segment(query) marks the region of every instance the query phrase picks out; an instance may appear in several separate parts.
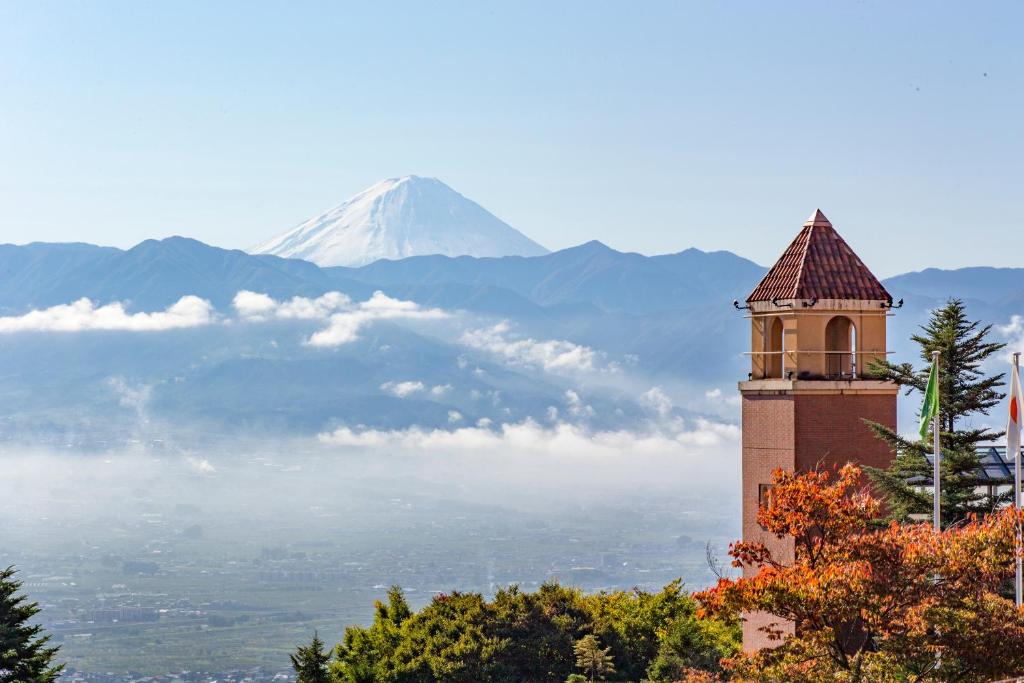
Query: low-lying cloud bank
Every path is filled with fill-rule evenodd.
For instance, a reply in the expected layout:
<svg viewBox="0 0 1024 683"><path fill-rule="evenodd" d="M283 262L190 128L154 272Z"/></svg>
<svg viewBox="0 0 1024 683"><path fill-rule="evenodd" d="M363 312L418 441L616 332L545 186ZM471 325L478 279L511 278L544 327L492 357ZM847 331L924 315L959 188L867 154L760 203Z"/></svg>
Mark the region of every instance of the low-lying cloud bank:
<svg viewBox="0 0 1024 683"><path fill-rule="evenodd" d="M449 317L448 313L440 309L426 309L414 302L392 298L377 290L368 300L355 303L347 296L339 292L330 292L317 298L294 297L287 301L277 301L264 294L242 290L234 297L233 306L241 319L254 322L278 319L327 320L327 327L314 333L305 343L318 347L334 347L350 343L358 339L359 331L367 325L380 320L435 320Z"/></svg>
<svg viewBox="0 0 1024 683"><path fill-rule="evenodd" d="M316 347L337 347L357 340L362 329L379 320L438 320L452 317L450 312L436 308L426 308L415 302L393 298L377 290L367 301L355 302L343 292L332 291L315 298L298 296L285 300L277 300L266 294L242 289L233 298L234 317L219 318L210 302L195 295L184 296L163 311L127 313L124 303L119 302L98 306L87 298L16 316L0 317L0 334L30 331L75 332L94 330L137 332L152 332L201 326L234 320L251 323L274 321L323 321L326 326L312 334L304 343ZM539 340L531 338L513 339L510 323L504 321L489 327L465 331L456 341L463 346L488 353L511 365L539 368L551 373L598 372L617 372L618 366L607 361L602 352L567 340Z"/></svg>
<svg viewBox="0 0 1024 683"><path fill-rule="evenodd" d="M378 320L440 319L448 317L448 313L439 309L427 309L414 302L395 299L378 290L366 301L354 302L342 292L329 292L317 298L295 297L285 301L277 301L265 294L244 290L237 293L232 304L239 320L250 322L263 322L273 320L323 320L327 326L313 334L307 341L309 345L328 347L341 345L356 340L361 327ZM88 298L33 311L17 316L0 317L0 334L23 332L78 332L98 330L136 332L154 332L209 325L219 321L211 302L196 296L187 294L163 311L128 313L122 301L99 306Z"/></svg>
<svg viewBox="0 0 1024 683"><path fill-rule="evenodd" d="M242 290L235 295L232 305L241 319L258 322L273 319L321 320L336 312L351 309L353 305L350 297L340 292L329 292L317 298L295 297L286 301L277 301L265 294L246 290Z"/></svg>
<svg viewBox="0 0 1024 683"><path fill-rule="evenodd" d="M480 426L451 429L427 429L416 426L399 430L342 427L319 436L321 442L337 446L378 449L382 448L414 452L485 453L516 451L577 457L665 454L679 452L689 447L713 447L734 444L739 440L739 427L697 419L691 428L685 428L680 420L666 427L651 427L647 432L622 430L608 431L591 430L565 421L546 428L530 418L522 422L502 424L495 428Z"/></svg>
<svg viewBox="0 0 1024 683"><path fill-rule="evenodd" d="M0 333L10 333L32 331L63 332L77 332L95 330L145 332L151 332L202 326L214 322L215 314L211 303L196 296L189 295L183 297L163 311L132 313L126 312L124 304L119 302L97 307L90 299L83 298L69 304L63 304L44 309L34 310L20 316L0 317Z"/></svg>

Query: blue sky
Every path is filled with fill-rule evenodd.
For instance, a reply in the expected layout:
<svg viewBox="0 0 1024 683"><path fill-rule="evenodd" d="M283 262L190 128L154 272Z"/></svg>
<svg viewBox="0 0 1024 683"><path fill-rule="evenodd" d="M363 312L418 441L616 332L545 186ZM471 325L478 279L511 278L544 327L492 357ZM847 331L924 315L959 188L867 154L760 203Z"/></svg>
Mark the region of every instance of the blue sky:
<svg viewBox="0 0 1024 683"><path fill-rule="evenodd" d="M690 247L732 250L763 263L772 261L817 205L880 276L928 266L1017 265L1024 177L1024 50L1019 42L1024 10L1020 3L760 2L668 3L524 2L504 3L0 2L0 242L80 240L126 247L148 237L184 234L226 247L249 246L337 203L381 178L410 174L436 176L552 249L597 238L618 249L660 254Z"/></svg>

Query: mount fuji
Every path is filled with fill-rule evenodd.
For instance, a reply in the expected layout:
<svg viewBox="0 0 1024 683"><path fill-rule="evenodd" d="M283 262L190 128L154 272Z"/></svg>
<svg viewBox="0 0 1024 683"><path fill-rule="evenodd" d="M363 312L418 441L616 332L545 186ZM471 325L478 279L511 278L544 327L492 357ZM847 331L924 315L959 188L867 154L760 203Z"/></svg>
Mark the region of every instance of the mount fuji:
<svg viewBox="0 0 1024 683"><path fill-rule="evenodd" d="M341 204L249 250L252 254L267 254L310 261L320 266L362 266L381 259L396 260L412 256L431 255L487 257L492 256L535 256L547 254L548 250L437 179L408 176L380 181Z"/></svg>

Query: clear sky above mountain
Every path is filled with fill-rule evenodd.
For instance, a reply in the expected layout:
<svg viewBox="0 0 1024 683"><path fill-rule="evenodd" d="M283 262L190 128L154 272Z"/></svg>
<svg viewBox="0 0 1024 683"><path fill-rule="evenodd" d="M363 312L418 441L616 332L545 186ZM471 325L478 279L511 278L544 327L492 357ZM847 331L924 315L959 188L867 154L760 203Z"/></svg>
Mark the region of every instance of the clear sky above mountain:
<svg viewBox="0 0 1024 683"><path fill-rule="evenodd" d="M554 250L596 238L618 249L662 254L690 246L731 250L769 265L819 205L862 258L882 276L926 266L1019 265L1020 188L1024 175L1024 53L1018 44L1024 9L1020 3L680 3L267 3L5 2L0 8L0 242L80 240L125 247L147 238L182 233L220 246L245 247L292 227L384 178L412 174L436 176L524 233Z"/></svg>

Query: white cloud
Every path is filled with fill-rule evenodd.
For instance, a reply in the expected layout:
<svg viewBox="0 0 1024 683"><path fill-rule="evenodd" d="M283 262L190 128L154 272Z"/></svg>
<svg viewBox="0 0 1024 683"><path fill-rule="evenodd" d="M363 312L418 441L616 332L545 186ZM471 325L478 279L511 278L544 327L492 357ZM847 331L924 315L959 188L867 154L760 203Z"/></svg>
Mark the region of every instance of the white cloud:
<svg viewBox="0 0 1024 683"><path fill-rule="evenodd" d="M437 397L441 397L447 395L452 389L451 384L445 384L441 385L436 385L431 388L430 392L433 396Z"/></svg>
<svg viewBox="0 0 1024 683"><path fill-rule="evenodd" d="M673 403L668 396L660 386L655 386L642 394L640 399L642 404L648 408L653 410L663 417L667 417L673 409Z"/></svg>
<svg viewBox="0 0 1024 683"><path fill-rule="evenodd" d="M448 317L447 313L439 309L427 309L414 302L391 298L377 290L367 301L354 302L346 295L340 292L329 292L317 298L295 297L286 301L277 301L265 294L244 290L237 293L233 301L233 306L241 319L252 322L259 322L273 319L294 320L322 320L327 322L327 327L314 333L307 341L310 346L333 347L356 341L360 329L377 320L420 319L439 319Z"/></svg>
<svg viewBox="0 0 1024 683"><path fill-rule="evenodd" d="M540 367L547 371L557 373L599 370L600 354L592 348L564 340L536 340L531 338L515 340L507 338L510 327L506 320L491 327L468 331L461 336L460 341L463 345L494 354L513 364ZM616 370L612 365L602 369L609 372Z"/></svg>
<svg viewBox="0 0 1024 683"><path fill-rule="evenodd" d="M266 294L243 290L237 293L232 303L240 318L252 321L260 321L274 318L283 319L316 320L325 319L334 312L350 309L352 305L351 298L340 292L328 292L318 298L294 297L289 300L278 302Z"/></svg>
<svg viewBox="0 0 1024 683"><path fill-rule="evenodd" d="M459 411L453 410L448 411L448 424L454 424L460 422L464 419L462 415Z"/></svg>
<svg viewBox="0 0 1024 683"><path fill-rule="evenodd" d="M356 304L353 310L337 313L330 316L328 327L312 335L308 341L311 346L332 347L349 343L357 339L359 330L366 325L378 320L395 320L400 319L415 320L438 319L448 317L447 313L439 309L424 309L414 302L394 299L377 290L369 300Z"/></svg>
<svg viewBox="0 0 1024 683"><path fill-rule="evenodd" d="M109 377L105 383L118 395L118 401L121 406L134 410L140 417L144 417L152 394L152 385L131 385L122 377Z"/></svg>
<svg viewBox="0 0 1024 683"><path fill-rule="evenodd" d="M209 302L198 297L189 295L183 297L163 311L152 312L128 313L120 302L97 307L86 297L69 304L58 305L45 309L35 310L20 316L0 317L0 333L12 333L26 331L76 332L96 330L144 332L194 327L210 324L214 319L213 307Z"/></svg>
<svg viewBox="0 0 1024 683"><path fill-rule="evenodd" d="M567 403L569 414L577 417L586 418L593 417L595 413L594 409L589 405L585 404L576 391L570 389L566 391L564 395Z"/></svg>
<svg viewBox="0 0 1024 683"><path fill-rule="evenodd" d="M726 396L719 387L705 391L705 396L711 403L718 404L722 404L735 407L740 405L740 397L737 395L732 395Z"/></svg>
<svg viewBox="0 0 1024 683"><path fill-rule="evenodd" d="M1024 351L1024 316L1015 314L1010 317L1010 322L1006 325L997 326L996 331L1008 340L1006 352L1006 359L1012 362L1012 354L1016 351Z"/></svg>
<svg viewBox="0 0 1024 683"><path fill-rule="evenodd" d="M320 435L320 440L337 446L447 453L468 452L484 455L502 448L525 452L578 456L671 453L688 446L711 447L733 444L738 441L739 430L736 426L697 420L690 429L642 432L622 430L610 431L592 431L581 426L562 422L546 428L529 419L518 423L504 423L492 429L489 422L482 420L474 427L464 427L446 430L415 427L402 430L353 429L345 427Z"/></svg>
<svg viewBox="0 0 1024 683"><path fill-rule="evenodd" d="M232 304L241 318L247 319L262 320L273 315L279 303L265 294L244 290L235 293Z"/></svg>
<svg viewBox="0 0 1024 683"><path fill-rule="evenodd" d="M400 398L404 398L416 393L423 391L425 387L423 383L419 381L403 381L401 382L386 382L380 385L381 390Z"/></svg>
<svg viewBox="0 0 1024 683"><path fill-rule="evenodd" d="M207 459L202 459L190 457L186 459L186 463L190 469L199 474L208 475L216 473L216 467L210 463Z"/></svg>

